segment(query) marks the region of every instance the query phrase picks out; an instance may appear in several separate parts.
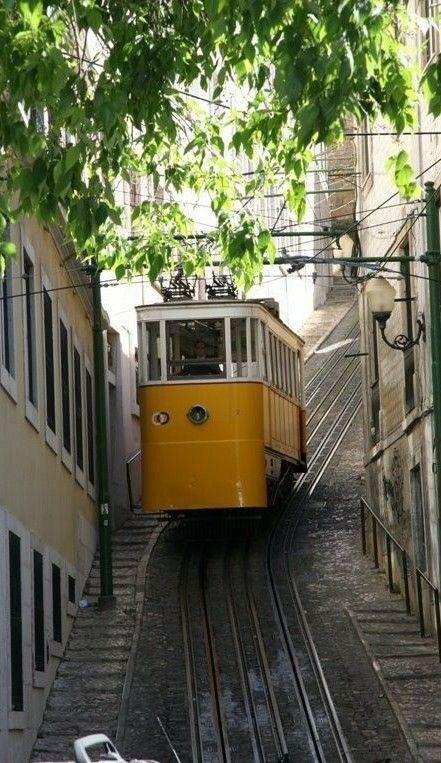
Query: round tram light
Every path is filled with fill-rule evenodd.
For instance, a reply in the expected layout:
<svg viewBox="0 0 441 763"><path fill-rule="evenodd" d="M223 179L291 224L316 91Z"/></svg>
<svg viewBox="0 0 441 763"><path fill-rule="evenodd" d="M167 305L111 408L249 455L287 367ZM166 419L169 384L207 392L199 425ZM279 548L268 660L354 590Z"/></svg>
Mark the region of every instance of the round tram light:
<svg viewBox="0 0 441 763"><path fill-rule="evenodd" d="M187 413L187 417L191 423L199 425L205 423L208 418L208 412L206 408L202 405L196 404L189 409Z"/></svg>
<svg viewBox="0 0 441 763"><path fill-rule="evenodd" d="M366 283L365 291L369 308L375 318L387 321L391 314L394 307L395 295L395 289L384 277L380 276L371 279Z"/></svg>

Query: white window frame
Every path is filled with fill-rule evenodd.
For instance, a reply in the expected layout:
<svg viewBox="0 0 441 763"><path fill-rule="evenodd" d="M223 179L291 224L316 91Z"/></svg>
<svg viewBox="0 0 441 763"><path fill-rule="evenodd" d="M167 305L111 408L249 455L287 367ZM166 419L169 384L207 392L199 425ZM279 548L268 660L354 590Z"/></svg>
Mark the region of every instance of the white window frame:
<svg viewBox="0 0 441 763"><path fill-rule="evenodd" d="M84 470L87 477L87 491L90 497L95 500L96 493L97 469L97 464L95 443L96 439L95 424L95 403L93 366L87 354L84 354L83 374L84 376L84 403L83 418L85 418L85 434L84 438L86 458L84 464L85 468ZM87 398L86 375L86 371L90 374L92 389L92 416L93 438L93 451L95 479L95 484L91 483L89 477L89 446L87 434Z"/></svg>
<svg viewBox="0 0 441 763"><path fill-rule="evenodd" d="M85 446L85 424L84 420L85 416L84 404L85 400L84 389L84 359L81 345L75 333L73 333L72 342L72 375L73 397L73 430L74 436L73 440L74 444L73 454L73 466L75 474L75 478L81 487L85 488L86 483L85 468L85 459L87 452ZM76 401L74 351L78 352L80 360L80 384L82 400L81 420L83 455L83 469L77 465L77 440L76 417Z"/></svg>
<svg viewBox="0 0 441 763"><path fill-rule="evenodd" d="M52 285L43 267L41 267L41 303L42 325L42 345L44 353L43 363L44 395L44 419L45 435L46 441L55 453L59 454L59 443L58 430L59 426L58 405L58 395L59 387L57 383L58 379L57 369L58 345L58 333L57 308ZM44 305L44 295L43 288L47 291L51 300L52 322L53 356L54 386L55 433L49 426L47 422L47 395L46 362L46 345Z"/></svg>
<svg viewBox="0 0 441 763"><path fill-rule="evenodd" d="M37 355L38 317L38 308L39 302L34 295L35 341L35 353L36 359L35 368L36 390L36 405L29 398L29 391L28 380L29 362L27 346L27 322L26 297L22 296L23 320L24 361L25 383L25 414L27 419L37 431L40 431L39 408L39 396L40 392L39 373L39 364ZM34 270L34 292L39 291L38 274L35 251L27 236L23 233L22 237L21 254L21 268L24 275L24 257L25 251L32 263Z"/></svg>
<svg viewBox="0 0 441 763"><path fill-rule="evenodd" d="M73 472L75 440L75 435L73 423L73 401L74 397L73 386L73 354L71 329L65 312L62 306L58 302L57 322L58 362L58 374L60 394L59 395L59 437L61 457L62 462L70 472ZM62 321L67 332L68 352L68 375L69 397L69 411L71 452L69 453L64 446L63 437L63 419L62 378L61 353L60 328L60 321Z"/></svg>
<svg viewBox="0 0 441 763"><path fill-rule="evenodd" d="M12 321L12 330L11 334L12 342L12 347L10 347L10 352L13 358L14 375L8 370L4 364L4 350L5 332L6 328L4 320L4 306L3 299L0 303L0 383L14 401L17 402L17 380L16 382L17 370L16 335L16 298L11 295ZM17 289L14 285L14 281L21 286L18 276L18 270L16 265L16 261L11 258L8 261L3 277L9 276L12 295L21 292L21 288ZM1 290L3 293L3 282L0 278Z"/></svg>

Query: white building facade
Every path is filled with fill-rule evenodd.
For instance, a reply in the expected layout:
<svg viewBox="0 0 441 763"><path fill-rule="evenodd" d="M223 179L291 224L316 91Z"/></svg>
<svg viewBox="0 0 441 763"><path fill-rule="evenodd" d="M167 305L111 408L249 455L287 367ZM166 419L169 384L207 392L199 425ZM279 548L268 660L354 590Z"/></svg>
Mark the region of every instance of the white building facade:
<svg viewBox="0 0 441 763"><path fill-rule="evenodd" d="M368 501L406 551L413 567L420 568L439 589L440 552L438 532L440 498L436 490L434 441L428 268L420 259L427 249L424 184L433 181L437 197L438 213L441 182L441 120L427 116L425 103L420 102L418 134L397 139L387 134L390 128L386 123L364 124L366 134L358 139L359 192L357 213L362 257L384 257L382 275L396 288L396 304L384 332L390 342L400 333L414 339L417 334L417 317L425 318L427 330L425 340L421 337L419 344L404 351L392 349L383 341L378 326L368 308L365 290L360 297L361 349L368 354L363 363L365 439L365 459ZM385 169L386 159L402 148L407 150L419 184L424 191L420 201L407 202L400 196ZM423 66L439 51L439 31L432 27L427 36L421 34L419 52ZM408 10L423 14L433 12L426 4L411 2ZM412 258L403 262L387 261L396 256ZM439 214L437 220L439 235Z"/></svg>

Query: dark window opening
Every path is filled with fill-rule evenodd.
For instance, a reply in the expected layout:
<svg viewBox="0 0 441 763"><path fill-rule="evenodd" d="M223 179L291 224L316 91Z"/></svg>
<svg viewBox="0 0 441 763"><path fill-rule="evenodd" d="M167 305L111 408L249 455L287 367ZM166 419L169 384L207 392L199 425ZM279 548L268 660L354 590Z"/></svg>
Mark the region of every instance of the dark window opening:
<svg viewBox="0 0 441 763"><path fill-rule="evenodd" d="M77 466L82 470L84 465L83 456L83 441L82 418L82 400L81 377L81 364L79 352L74 348L74 381L75 403L75 426L76 462Z"/></svg>
<svg viewBox="0 0 441 763"><path fill-rule="evenodd" d="M419 464L411 470L410 475L412 512L414 541L415 559L416 566L425 572L427 568L426 540L425 536L424 519L423 503L420 465Z"/></svg>
<svg viewBox="0 0 441 763"><path fill-rule="evenodd" d="M25 291L25 308L27 364L27 392L29 401L36 407L37 404L36 354L35 319L35 299L34 295L35 287L34 266L25 249L24 251L24 269Z"/></svg>
<svg viewBox="0 0 441 763"><path fill-rule="evenodd" d="M372 343L371 366L371 438L373 443L377 443L380 436L380 396L379 373L379 360L378 345L377 324L376 320L372 316Z"/></svg>
<svg viewBox="0 0 441 763"><path fill-rule="evenodd" d="M88 370L86 368L86 402L87 424L87 436L88 458L88 478L90 483L94 486L95 480L94 446L94 431L93 408L93 401L92 378Z"/></svg>
<svg viewBox="0 0 441 763"><path fill-rule="evenodd" d="M61 319L60 322L60 353L61 375L61 392L62 414L62 426L63 446L68 453L71 453L71 433L70 410L69 368L69 352L68 331Z"/></svg>
<svg viewBox="0 0 441 763"><path fill-rule="evenodd" d="M10 655L11 663L11 702L13 711L23 711L23 657L22 634L22 606L21 583L21 551L20 546L21 542L19 537L13 533L9 531L9 569L10 591L10 645L11 651Z"/></svg>
<svg viewBox="0 0 441 763"><path fill-rule="evenodd" d="M76 583L75 578L74 578L70 575L68 575L68 596L69 602L75 604L76 602Z"/></svg>
<svg viewBox="0 0 441 763"><path fill-rule="evenodd" d="M34 662L36 671L45 671L45 646L44 623L44 593L43 570L43 555L34 550L33 555L34 598Z"/></svg>
<svg viewBox="0 0 441 763"><path fill-rule="evenodd" d="M54 368L54 352L53 329L52 300L45 287L43 291L44 332L45 342L45 361L46 383L46 421L49 428L55 433L56 429L55 416L55 391Z"/></svg>
<svg viewBox="0 0 441 763"><path fill-rule="evenodd" d="M53 640L60 643L62 642L62 629L61 606L61 577L60 568L56 565L52 563L52 604L53 626Z"/></svg>

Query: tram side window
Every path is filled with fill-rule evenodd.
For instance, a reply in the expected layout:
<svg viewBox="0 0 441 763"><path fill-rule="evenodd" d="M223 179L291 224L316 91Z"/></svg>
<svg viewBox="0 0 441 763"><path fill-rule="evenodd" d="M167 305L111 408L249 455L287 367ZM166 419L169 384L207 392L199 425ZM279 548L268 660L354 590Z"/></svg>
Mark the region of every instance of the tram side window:
<svg viewBox="0 0 441 763"><path fill-rule="evenodd" d="M247 353L246 330L246 318L231 318L231 344L232 366L232 378L242 378L248 376Z"/></svg>
<svg viewBox="0 0 441 763"><path fill-rule="evenodd" d="M225 358L224 321L220 319L209 319L207 320L175 321L169 321L166 326L167 334L167 379L190 378L211 378L225 375Z"/></svg>
<svg viewBox="0 0 441 763"><path fill-rule="evenodd" d="M262 375L263 379L268 380L269 376L268 363L268 358L267 337L265 324L261 320L260 325L261 346L262 368Z"/></svg>
<svg viewBox="0 0 441 763"><path fill-rule="evenodd" d="M294 352L290 349L289 354L290 375L292 384L292 394L295 399L298 395L298 385L297 385L295 357Z"/></svg>
<svg viewBox="0 0 441 763"><path fill-rule="evenodd" d="M284 358L286 378L286 393L290 396L292 396L292 379L290 371L289 360L290 351L288 347L284 344Z"/></svg>
<svg viewBox="0 0 441 763"><path fill-rule="evenodd" d="M160 326L159 322L150 322L145 324L146 338L147 374L147 380L152 381L161 379L161 358L160 335Z"/></svg>
<svg viewBox="0 0 441 763"><path fill-rule="evenodd" d="M277 364L278 374L277 385L279 389L283 389L284 385L283 375L282 354L282 349L280 340L276 339L276 344Z"/></svg>
<svg viewBox="0 0 441 763"><path fill-rule="evenodd" d="M279 386L277 381L278 377L277 370L276 344L276 340L273 334L269 332L270 359L271 357L271 375L270 382L275 386Z"/></svg>
<svg viewBox="0 0 441 763"><path fill-rule="evenodd" d="M250 320L250 348L251 360L250 377L255 378L259 378L260 375L259 370L258 343L259 320L252 318Z"/></svg>
<svg viewBox="0 0 441 763"><path fill-rule="evenodd" d="M297 387L298 395L300 395L300 391L301 387L300 384L301 380L300 361L300 352L296 350L295 356L296 360L295 367L296 385Z"/></svg>

